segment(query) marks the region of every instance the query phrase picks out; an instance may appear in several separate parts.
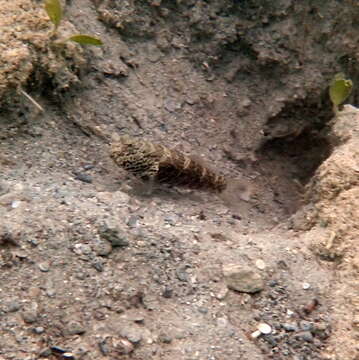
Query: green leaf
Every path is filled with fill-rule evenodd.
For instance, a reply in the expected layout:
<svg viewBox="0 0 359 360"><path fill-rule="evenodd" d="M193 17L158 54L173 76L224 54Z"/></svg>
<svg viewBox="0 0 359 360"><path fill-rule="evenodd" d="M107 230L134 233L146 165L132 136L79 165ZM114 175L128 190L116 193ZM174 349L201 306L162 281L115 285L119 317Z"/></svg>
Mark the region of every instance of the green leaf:
<svg viewBox="0 0 359 360"><path fill-rule="evenodd" d="M330 98L332 102L335 106L338 106L346 100L350 94L352 90L353 85L351 80L349 79L345 79L345 75L341 73L337 73L339 74L336 74L333 80L331 81L329 91Z"/></svg>
<svg viewBox="0 0 359 360"><path fill-rule="evenodd" d="M76 35L74 35L68 38L67 40L73 41L78 43L82 45L90 45L99 46L103 45L102 41L99 39L92 36L80 34Z"/></svg>
<svg viewBox="0 0 359 360"><path fill-rule="evenodd" d="M55 29L57 29L61 21L62 17L62 9L61 5L60 0L45 0L45 2L44 6L47 13L51 21L55 26Z"/></svg>

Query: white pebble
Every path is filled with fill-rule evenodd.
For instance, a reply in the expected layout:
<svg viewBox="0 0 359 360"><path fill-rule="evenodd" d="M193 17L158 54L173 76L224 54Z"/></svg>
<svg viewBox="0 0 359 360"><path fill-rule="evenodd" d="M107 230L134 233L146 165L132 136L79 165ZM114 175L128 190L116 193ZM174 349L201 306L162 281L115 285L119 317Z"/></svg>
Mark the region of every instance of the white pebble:
<svg viewBox="0 0 359 360"><path fill-rule="evenodd" d="M19 207L20 203L20 201L19 200L15 200L11 202L11 207L14 209L18 207Z"/></svg>
<svg viewBox="0 0 359 360"><path fill-rule="evenodd" d="M304 290L306 290L310 289L311 285L309 283L305 282L305 284L304 282L302 286Z"/></svg>
<svg viewBox="0 0 359 360"><path fill-rule="evenodd" d="M260 323L257 327L261 334L262 334L266 335L271 333L272 331L272 330L271 326L265 323Z"/></svg>
<svg viewBox="0 0 359 360"><path fill-rule="evenodd" d="M288 309L287 310L287 315L289 316L293 316L294 314L294 312L292 310Z"/></svg>
<svg viewBox="0 0 359 360"><path fill-rule="evenodd" d="M258 330L254 331L252 334L251 332L251 337L254 338L258 338L261 334L262 333Z"/></svg>
<svg viewBox="0 0 359 360"><path fill-rule="evenodd" d="M266 265L264 261L260 259L259 259L257 260L256 260L255 264L258 269L263 270L266 268Z"/></svg>

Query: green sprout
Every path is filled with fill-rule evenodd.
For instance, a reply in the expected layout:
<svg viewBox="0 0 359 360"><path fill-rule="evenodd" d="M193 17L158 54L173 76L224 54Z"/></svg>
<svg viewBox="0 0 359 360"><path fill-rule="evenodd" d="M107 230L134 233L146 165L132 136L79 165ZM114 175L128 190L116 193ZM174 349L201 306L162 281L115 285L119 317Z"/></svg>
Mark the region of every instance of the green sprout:
<svg viewBox="0 0 359 360"><path fill-rule="evenodd" d="M349 79L345 79L345 75L343 73L339 73L335 75L330 84L329 91L330 98L333 104L333 109L335 113L339 113L339 105L343 103L349 96L352 90L353 84L351 80Z"/></svg>
<svg viewBox="0 0 359 360"><path fill-rule="evenodd" d="M61 0L45 0L44 7L50 20L54 25L53 35L55 35L60 24L62 19L63 13L62 7L60 1ZM68 41L72 41L82 45L90 45L99 46L103 45L102 41L95 37L89 35L79 34L71 36L63 41L64 42Z"/></svg>

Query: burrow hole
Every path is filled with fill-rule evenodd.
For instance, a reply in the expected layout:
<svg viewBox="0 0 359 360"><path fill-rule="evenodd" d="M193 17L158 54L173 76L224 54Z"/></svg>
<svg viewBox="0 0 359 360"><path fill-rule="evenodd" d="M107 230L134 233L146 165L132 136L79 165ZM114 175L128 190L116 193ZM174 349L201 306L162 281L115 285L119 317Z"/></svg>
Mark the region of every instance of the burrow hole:
<svg viewBox="0 0 359 360"><path fill-rule="evenodd" d="M330 103L305 99L288 103L279 114L269 120L264 129L264 134L267 139L257 152L261 174L266 179L274 194L274 200L282 205L288 216L296 212L303 204L303 194L305 190L305 186L310 180L319 166L329 157L332 151L332 147L328 136L330 128L328 122L333 116Z"/></svg>

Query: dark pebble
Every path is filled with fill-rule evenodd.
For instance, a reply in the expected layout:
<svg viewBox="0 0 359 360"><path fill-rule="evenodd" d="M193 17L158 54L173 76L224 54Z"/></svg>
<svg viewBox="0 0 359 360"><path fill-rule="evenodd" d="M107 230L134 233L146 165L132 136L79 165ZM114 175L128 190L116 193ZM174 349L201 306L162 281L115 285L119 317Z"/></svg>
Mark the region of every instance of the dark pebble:
<svg viewBox="0 0 359 360"><path fill-rule="evenodd" d="M140 324L144 324L145 319L144 318L144 317L138 315L137 317L133 318L133 321L136 323Z"/></svg>
<svg viewBox="0 0 359 360"><path fill-rule="evenodd" d="M103 272L104 268L103 264L100 262L95 262L91 265L99 272Z"/></svg>
<svg viewBox="0 0 359 360"><path fill-rule="evenodd" d="M289 268L287 264L284 260L281 260L277 261L278 268L284 270L288 270Z"/></svg>
<svg viewBox="0 0 359 360"><path fill-rule="evenodd" d="M163 292L162 295L163 297L167 298L171 298L173 295L173 289L169 287L166 287Z"/></svg>
<svg viewBox="0 0 359 360"><path fill-rule="evenodd" d="M298 326L296 324L284 323L283 322L282 326L285 330L289 332L293 332L298 331Z"/></svg>
<svg viewBox="0 0 359 360"><path fill-rule="evenodd" d="M78 172L75 172L74 175L75 175L75 179L78 180L79 180L86 183L92 183L92 181L93 181L91 176L90 175Z"/></svg>
<svg viewBox="0 0 359 360"><path fill-rule="evenodd" d="M68 351L58 346L53 346L52 345L51 350L54 354L62 354L67 352Z"/></svg>

